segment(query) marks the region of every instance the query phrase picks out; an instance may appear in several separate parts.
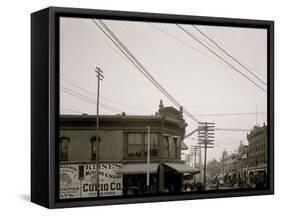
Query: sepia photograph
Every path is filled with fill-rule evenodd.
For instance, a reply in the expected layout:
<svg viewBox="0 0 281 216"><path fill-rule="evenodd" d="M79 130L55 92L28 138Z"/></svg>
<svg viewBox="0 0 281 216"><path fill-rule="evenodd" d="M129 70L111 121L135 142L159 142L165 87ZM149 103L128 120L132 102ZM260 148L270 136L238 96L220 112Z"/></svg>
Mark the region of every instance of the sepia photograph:
<svg viewBox="0 0 281 216"><path fill-rule="evenodd" d="M131 198L147 196L158 196L240 190L260 190L268 187L268 99L268 30L264 28L221 26L197 24L186 24L71 17L60 16L59 21L59 140L56 144L59 154L59 200L85 198L101 199L105 197L122 198Z"/></svg>

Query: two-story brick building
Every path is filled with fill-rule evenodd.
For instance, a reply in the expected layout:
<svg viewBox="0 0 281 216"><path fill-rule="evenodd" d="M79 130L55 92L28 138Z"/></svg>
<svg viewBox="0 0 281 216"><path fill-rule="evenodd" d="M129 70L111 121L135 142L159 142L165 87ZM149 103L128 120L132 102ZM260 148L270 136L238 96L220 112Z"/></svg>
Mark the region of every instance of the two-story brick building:
<svg viewBox="0 0 281 216"><path fill-rule="evenodd" d="M148 193L169 192L180 192L182 189L182 179L184 173L194 174L200 171L187 166L181 159L181 150L187 148L183 141L187 124L183 118L182 114L182 110L177 110L172 107L164 107L161 100L158 112L154 115L127 115L124 113L116 115L101 115L99 118L99 149L100 185L103 189L100 196L123 195L135 195ZM64 186L64 190L61 190L61 197L70 198L96 196L94 185L96 181L95 168L97 151L96 144L96 116L83 114L85 115L61 115L60 120L60 158L61 170L67 171L62 173L72 173L73 169L69 172L69 166L77 164L76 170L80 171L76 187L76 196L71 196L64 191L70 191L69 177L64 177L67 175L61 175L61 182ZM148 126L150 129L150 164L147 165ZM148 170L150 177L150 187L146 188L146 176ZM82 186L79 192L78 181Z"/></svg>

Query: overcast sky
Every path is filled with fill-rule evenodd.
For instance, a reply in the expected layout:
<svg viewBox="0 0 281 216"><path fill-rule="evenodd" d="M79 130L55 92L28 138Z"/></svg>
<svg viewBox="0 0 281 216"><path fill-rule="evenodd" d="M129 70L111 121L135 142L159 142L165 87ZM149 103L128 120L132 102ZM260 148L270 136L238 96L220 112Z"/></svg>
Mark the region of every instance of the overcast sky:
<svg viewBox="0 0 281 216"><path fill-rule="evenodd" d="M192 114L201 121L215 122L217 128L232 128L251 129L256 123L256 114L206 116L212 114L252 113L263 112L257 115L258 124L267 123L266 116L267 106L266 93L227 65L196 41L173 24L121 21L103 20L106 24L136 57L159 83ZM96 114L96 104L85 101L71 95L68 91L74 91L95 101L97 89L97 80L94 67L99 66L104 72L104 79L101 84L101 114L117 114L124 110L127 114L148 115L154 114L157 110L161 98L165 106L174 106L171 102L146 78L104 34L91 19L71 18L60 18L60 72L61 80L60 84L62 88L60 98L61 114L77 114L81 113ZM267 33L265 29L242 28L205 26L196 26L252 71L257 76L267 83ZM220 159L223 149L233 153L242 140L247 145L246 132L236 132L216 131L215 139L216 143L216 149L208 149L208 159ZM244 74L259 85L265 88L263 84L236 63L221 52L212 44L190 25L180 25L185 29L204 42L208 46L240 70ZM185 115L188 125L187 133L195 129L198 124ZM184 141L189 145L196 144L196 134Z"/></svg>

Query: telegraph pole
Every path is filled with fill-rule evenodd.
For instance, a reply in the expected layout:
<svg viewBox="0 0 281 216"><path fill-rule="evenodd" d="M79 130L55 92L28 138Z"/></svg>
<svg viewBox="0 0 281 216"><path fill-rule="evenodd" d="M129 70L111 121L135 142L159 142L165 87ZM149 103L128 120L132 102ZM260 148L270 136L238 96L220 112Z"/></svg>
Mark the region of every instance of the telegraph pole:
<svg viewBox="0 0 281 216"><path fill-rule="evenodd" d="M204 173L203 180L204 190L206 190L206 173L207 155L207 148L214 148L214 132L215 128L214 123L206 122L199 122L199 127L198 125L199 130L198 135L198 144L202 147L200 148L204 148Z"/></svg>
<svg viewBox="0 0 281 216"><path fill-rule="evenodd" d="M100 81L102 81L104 77L102 74L104 72L98 67L96 67L95 71L97 74L97 103L96 126L96 146L97 144L96 149L96 181L97 197L101 196L100 195L99 178L99 105L100 87Z"/></svg>
<svg viewBox="0 0 281 216"><path fill-rule="evenodd" d="M148 126L147 128L148 132L148 136L147 136L148 138L147 143L148 141L147 150L147 186L149 189L150 183L150 175L149 171L150 165L150 127Z"/></svg>
<svg viewBox="0 0 281 216"><path fill-rule="evenodd" d="M196 168L196 162L197 164L196 160L196 157L199 156L200 156L201 148L199 145L192 145L190 148L191 152L194 156L194 163L193 167ZM193 176L194 184L196 183L196 177L195 175Z"/></svg>
<svg viewBox="0 0 281 216"><path fill-rule="evenodd" d="M196 153L197 154L196 150L198 149L196 147L194 151L195 151L195 153L194 164L194 168L196 168L196 155L197 157Z"/></svg>

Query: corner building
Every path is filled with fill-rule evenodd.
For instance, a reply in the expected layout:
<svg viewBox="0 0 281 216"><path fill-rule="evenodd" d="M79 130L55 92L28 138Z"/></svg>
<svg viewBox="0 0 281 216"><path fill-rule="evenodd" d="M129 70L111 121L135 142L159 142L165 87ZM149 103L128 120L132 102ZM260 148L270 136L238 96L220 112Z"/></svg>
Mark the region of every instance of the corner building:
<svg viewBox="0 0 281 216"><path fill-rule="evenodd" d="M121 182L120 192L104 193L112 196L117 195L131 195L154 194L161 192L177 193L182 191L184 174L194 174L199 172L199 171L189 167L181 159L181 150L187 148L183 141L187 124L183 118L182 109L178 110L172 107L165 107L160 100L159 110L153 115L127 115L123 113L119 115L101 115L99 118L99 138L96 135L96 116L92 115L61 115L60 120L60 165L65 166L71 164L87 164L94 167L96 164L96 141L99 139L99 166L107 164L114 168L114 174L108 174L108 176L112 175L115 180L119 178ZM107 185L106 181L110 181L101 170L102 176L99 180L100 184L105 184L104 187L109 188L113 184L114 180ZM148 127L150 127L150 164L147 166L147 157ZM88 189L90 185L95 183L95 168L93 168L92 176L84 189L82 184L82 192ZM75 197L84 197L95 196L95 192L83 194L80 190ZM150 187L146 188L146 177L148 169L150 176ZM84 181L85 175L78 177ZM104 178L105 182L100 180Z"/></svg>

